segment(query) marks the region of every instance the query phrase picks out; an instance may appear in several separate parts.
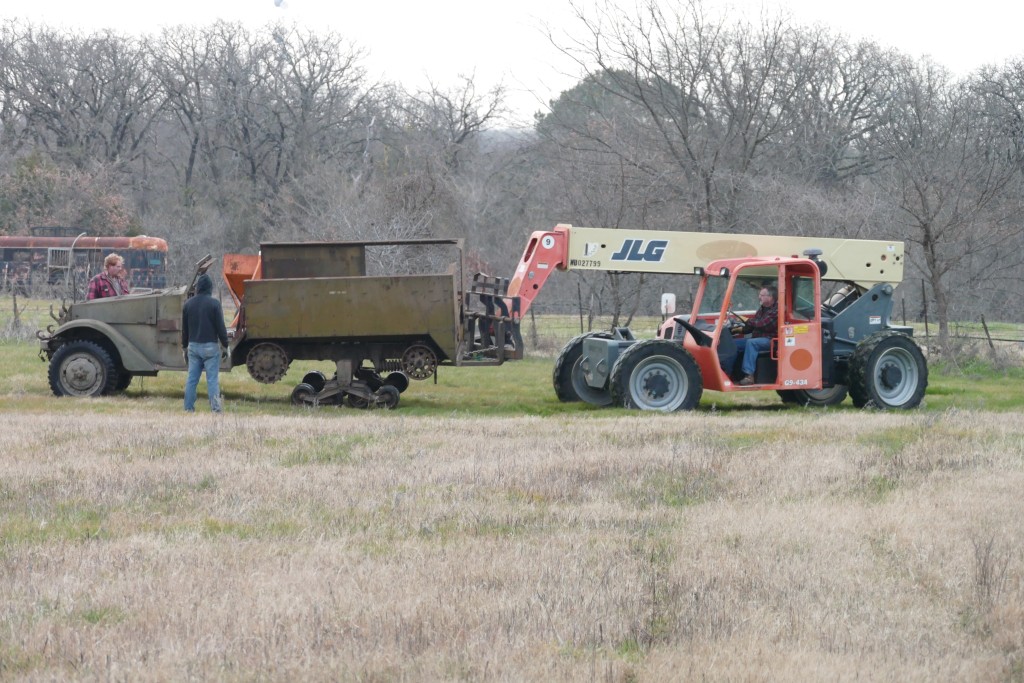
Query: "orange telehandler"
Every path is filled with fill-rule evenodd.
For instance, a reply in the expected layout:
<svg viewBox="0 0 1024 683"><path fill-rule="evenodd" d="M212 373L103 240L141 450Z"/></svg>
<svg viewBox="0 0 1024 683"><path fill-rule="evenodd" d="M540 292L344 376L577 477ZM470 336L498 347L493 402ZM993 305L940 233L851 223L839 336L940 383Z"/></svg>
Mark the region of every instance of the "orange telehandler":
<svg viewBox="0 0 1024 683"><path fill-rule="evenodd" d="M669 317L654 339L638 341L627 328L579 335L566 344L554 365L553 384L559 399L664 411L695 408L705 388L718 391L776 390L784 401L806 405L835 405L850 395L855 406L888 409L917 407L923 398L928 378L927 362L909 327L891 324L894 287L902 281L904 245L898 241L601 229L562 225L532 235L507 290L508 298L519 300L518 315L524 315L554 269L658 273L694 273L702 278L690 314ZM738 384L738 360L731 326L756 309L756 293L768 283L778 288L779 323L767 352L757 359L754 385ZM822 281L839 281L845 285L825 302L822 293Z"/></svg>

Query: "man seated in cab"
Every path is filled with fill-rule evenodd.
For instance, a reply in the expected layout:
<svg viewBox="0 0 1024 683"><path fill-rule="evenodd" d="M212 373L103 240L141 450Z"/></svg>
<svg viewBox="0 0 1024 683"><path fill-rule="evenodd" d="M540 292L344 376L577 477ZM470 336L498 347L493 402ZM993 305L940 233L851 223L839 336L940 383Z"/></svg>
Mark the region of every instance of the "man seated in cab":
<svg viewBox="0 0 1024 683"><path fill-rule="evenodd" d="M756 360L759 352L769 350L772 337L777 335L778 322L777 287L773 285L765 285L759 292L760 306L754 316L731 328L731 332L736 338L737 353L743 355L741 368L744 376L738 383L743 386L755 385Z"/></svg>

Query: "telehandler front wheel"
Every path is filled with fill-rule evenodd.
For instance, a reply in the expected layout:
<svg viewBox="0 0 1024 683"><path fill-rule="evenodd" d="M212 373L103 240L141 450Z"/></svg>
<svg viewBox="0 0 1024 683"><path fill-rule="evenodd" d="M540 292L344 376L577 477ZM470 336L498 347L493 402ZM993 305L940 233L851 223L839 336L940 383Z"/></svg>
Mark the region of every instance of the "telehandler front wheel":
<svg viewBox="0 0 1024 683"><path fill-rule="evenodd" d="M849 362L849 393L856 407L875 407L881 409L910 409L918 406L923 399L928 381L928 371L926 359L917 343L910 336L891 330L886 330L871 335L858 344Z"/></svg>
<svg viewBox="0 0 1024 683"><path fill-rule="evenodd" d="M701 371L694 358L677 342L658 339L648 339L632 345L620 355L612 369L609 382L613 404L633 408L662 411L691 410L698 405L703 389Z"/></svg>
<svg viewBox="0 0 1024 683"><path fill-rule="evenodd" d="M610 334L602 332L590 332L576 336L565 345L556 360L553 372L553 384L556 395L561 402L569 402L583 401L593 405L604 406L611 404L612 400L608 392L590 387L587 383L581 367L583 344L586 339L591 337L610 338Z"/></svg>

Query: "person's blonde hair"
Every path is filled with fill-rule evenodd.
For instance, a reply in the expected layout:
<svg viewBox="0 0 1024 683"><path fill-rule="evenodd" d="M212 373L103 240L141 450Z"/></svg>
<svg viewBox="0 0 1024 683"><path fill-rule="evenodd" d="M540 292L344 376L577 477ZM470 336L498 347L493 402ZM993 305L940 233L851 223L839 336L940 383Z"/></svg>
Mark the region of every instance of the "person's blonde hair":
<svg viewBox="0 0 1024 683"><path fill-rule="evenodd" d="M105 257L104 262L104 268L108 267L112 265L119 265L123 264L124 259L119 255L115 253L111 253Z"/></svg>

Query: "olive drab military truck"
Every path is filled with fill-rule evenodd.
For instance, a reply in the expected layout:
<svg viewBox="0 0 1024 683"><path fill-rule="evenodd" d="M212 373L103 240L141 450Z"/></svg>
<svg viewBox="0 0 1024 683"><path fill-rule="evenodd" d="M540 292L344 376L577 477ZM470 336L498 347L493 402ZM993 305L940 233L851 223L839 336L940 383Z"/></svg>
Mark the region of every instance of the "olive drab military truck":
<svg viewBox="0 0 1024 683"><path fill-rule="evenodd" d="M324 360L335 364L330 377L318 370L307 373L291 394L295 404L346 404L360 408L375 404L393 408L411 380L424 380L434 376L440 366L497 365L523 356L522 338L512 316L518 314L518 300L504 296L509 282L476 274L465 292L461 240L420 240L319 243L301 242L263 244L259 256L229 255L224 260L224 275L239 309L233 328L231 362L245 365L253 379L266 383L281 381L293 360Z"/></svg>
<svg viewBox="0 0 1024 683"><path fill-rule="evenodd" d="M514 319L518 299L506 296L508 281L479 276L464 277L462 240L401 240L397 241L265 243L257 256L227 255L224 260L224 277L237 304L237 315L229 330L229 356L221 364L225 371L242 364L257 381L271 383L283 379L293 359L333 361L335 369L330 378L319 372L308 373L291 394L295 403L343 403L356 407L394 407L410 380L431 378L439 366L494 365L523 357L522 341ZM63 305L55 325L39 333L41 358L49 363L50 388L57 396L99 396L123 391L135 376L156 376L159 372L185 370L180 343L182 306L193 291L194 282L214 261L207 256L197 266L191 285Z"/></svg>
<svg viewBox="0 0 1024 683"><path fill-rule="evenodd" d="M655 339L637 340L627 328L580 335L567 343L556 361L553 374L554 391L561 400L666 411L695 408L704 389L728 392L776 390L784 402L808 405L835 405L850 396L856 407L911 408L920 404L928 382L927 362L909 327L891 324L894 288L903 280L904 244L898 241L602 229L561 225L532 234L507 291L520 299L519 316L526 312L554 270L585 270L652 273L694 273L702 278L690 314L669 317ZM757 310L757 292L767 284L778 288L779 319L768 351L758 358L754 385L740 385L739 358L730 328ZM842 287L826 298L821 291L823 282L836 283Z"/></svg>

